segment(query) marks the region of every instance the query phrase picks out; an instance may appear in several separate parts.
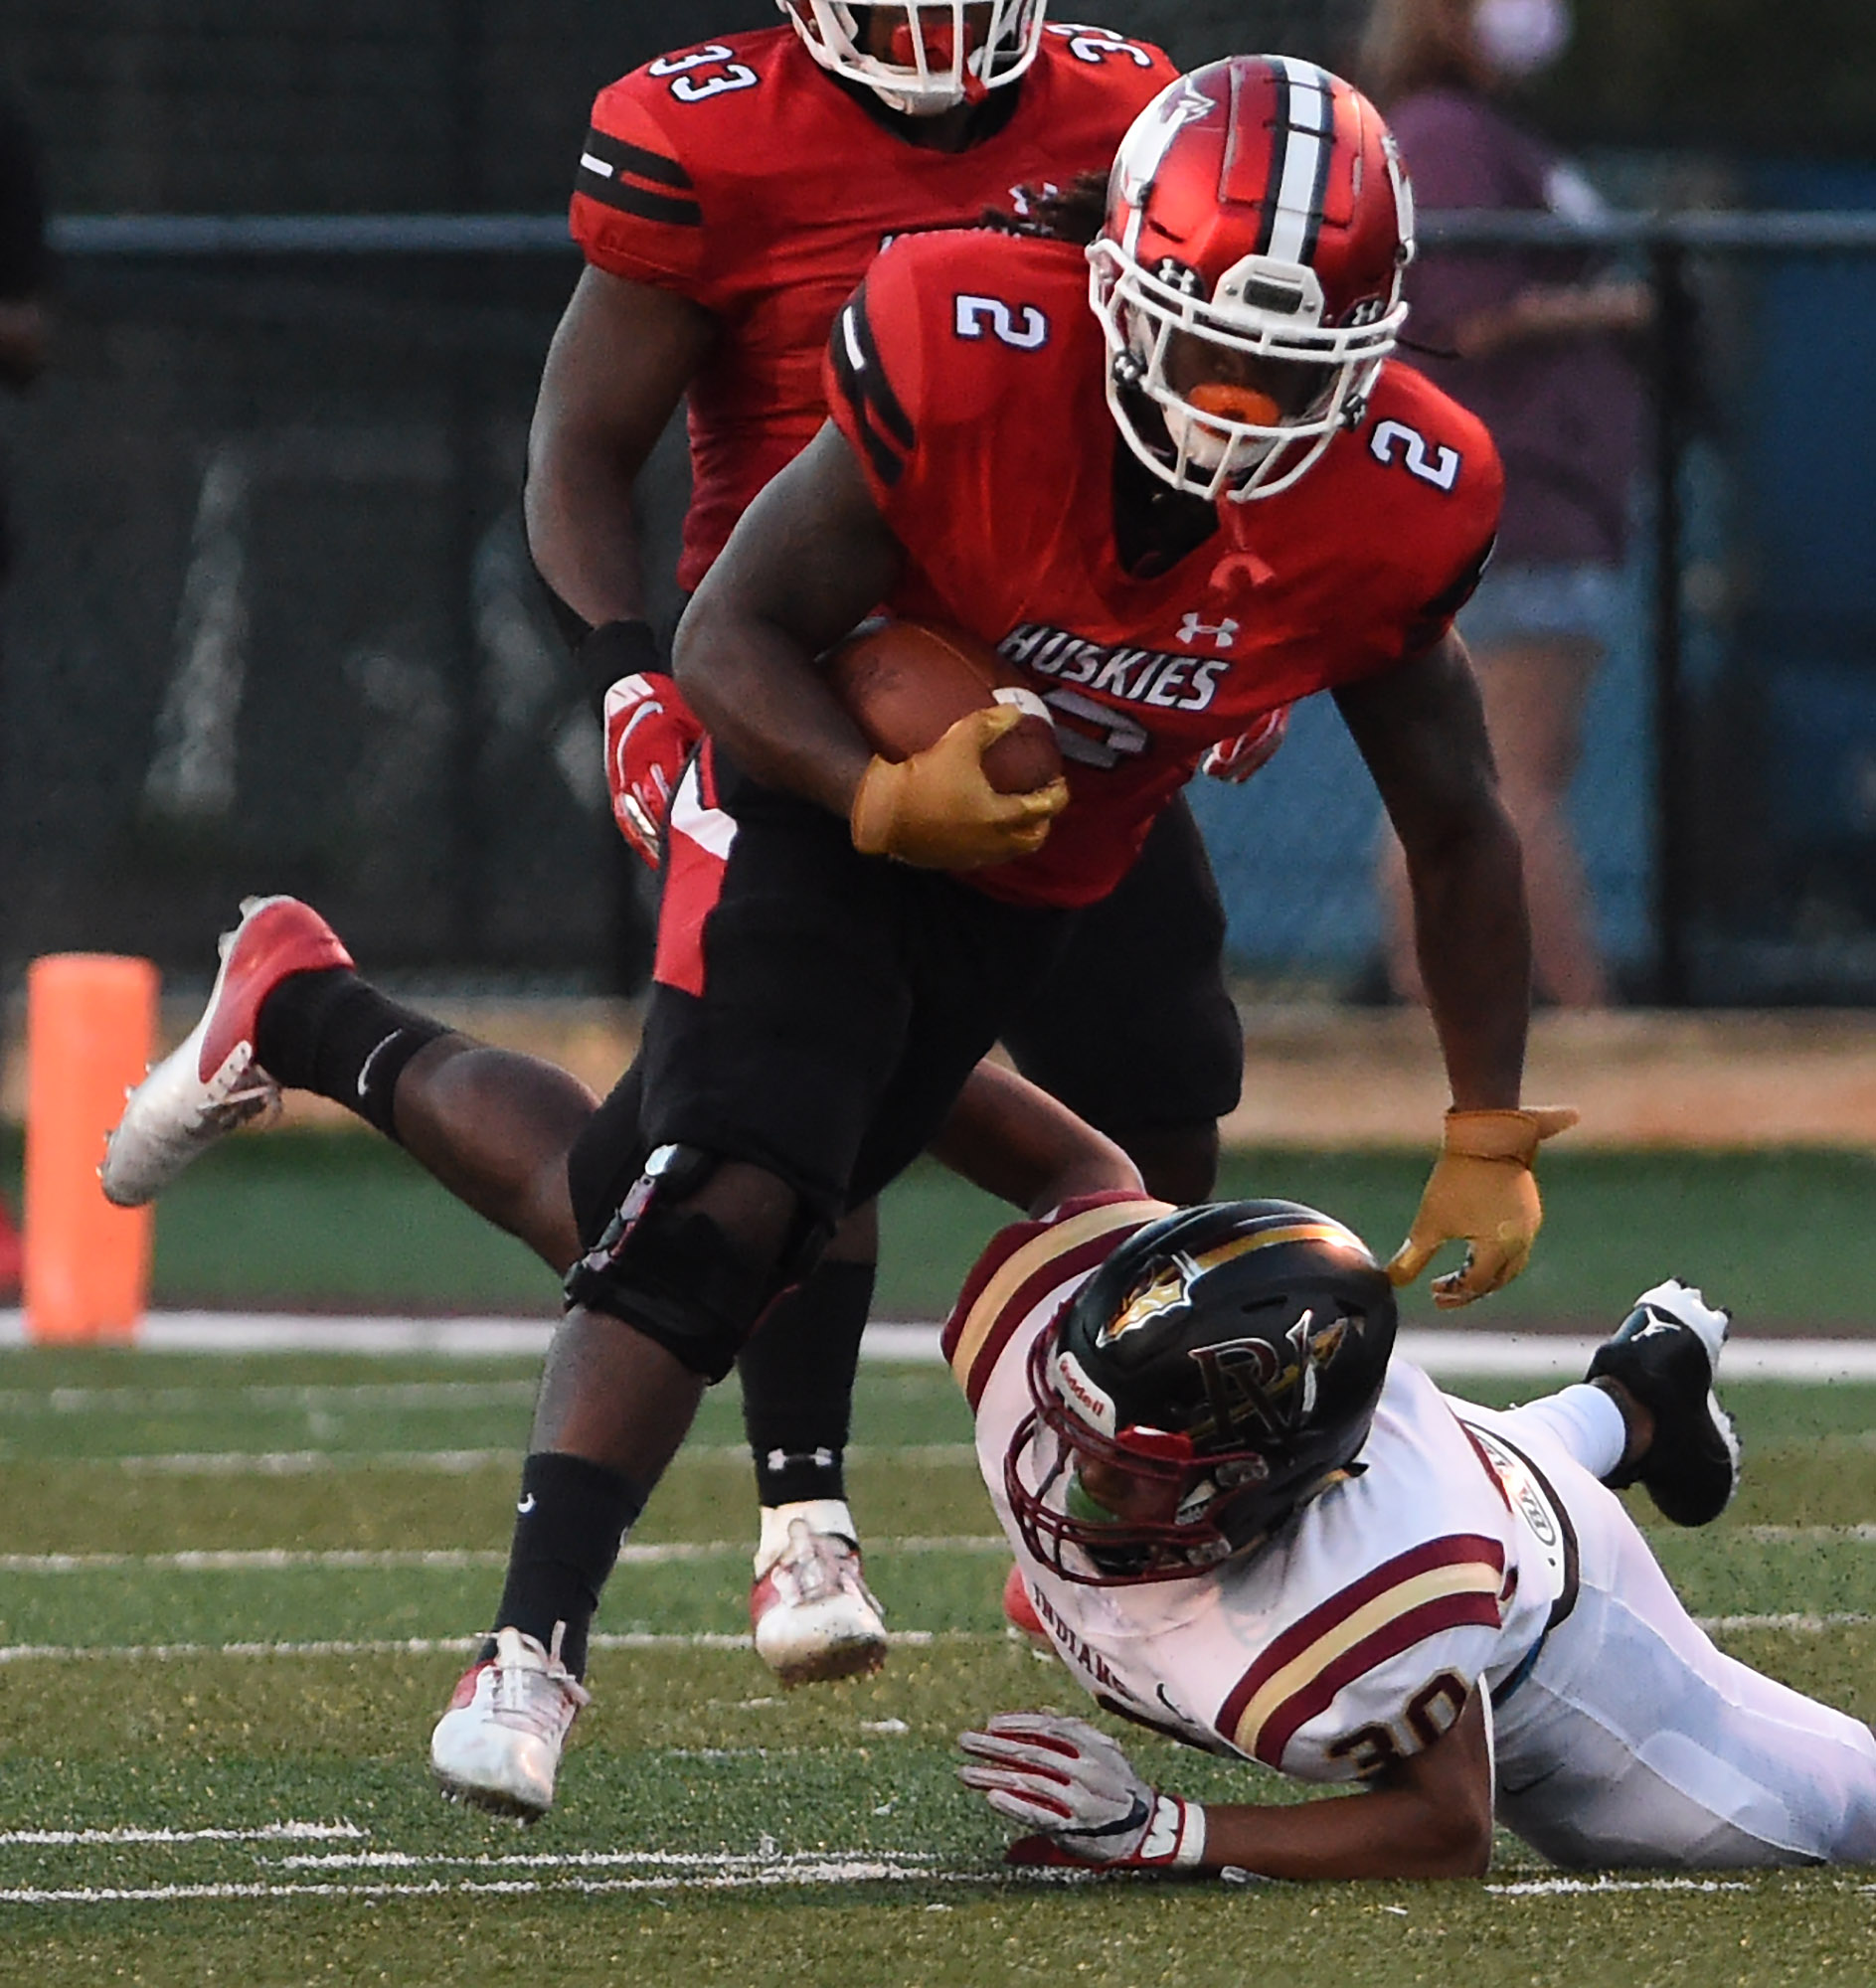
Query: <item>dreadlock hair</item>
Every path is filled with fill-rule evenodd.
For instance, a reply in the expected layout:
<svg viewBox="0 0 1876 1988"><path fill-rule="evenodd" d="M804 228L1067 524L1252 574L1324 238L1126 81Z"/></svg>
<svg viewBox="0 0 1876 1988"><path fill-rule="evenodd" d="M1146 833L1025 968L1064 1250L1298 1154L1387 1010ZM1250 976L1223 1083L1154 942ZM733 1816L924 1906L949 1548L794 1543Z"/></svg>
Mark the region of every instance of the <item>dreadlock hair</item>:
<svg viewBox="0 0 1876 1988"><path fill-rule="evenodd" d="M1108 174L1100 172L1083 172L1065 189L1027 184L1014 189L1012 211L986 207L979 219L985 229L1015 236L1069 242L1086 248L1100 233L1106 217Z"/></svg>

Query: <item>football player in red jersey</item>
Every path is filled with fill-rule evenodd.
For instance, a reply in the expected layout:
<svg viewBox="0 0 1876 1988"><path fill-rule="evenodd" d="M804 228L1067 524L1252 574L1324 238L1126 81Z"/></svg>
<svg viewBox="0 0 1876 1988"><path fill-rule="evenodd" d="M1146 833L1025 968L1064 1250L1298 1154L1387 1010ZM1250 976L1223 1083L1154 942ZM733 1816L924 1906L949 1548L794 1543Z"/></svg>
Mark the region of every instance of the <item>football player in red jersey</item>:
<svg viewBox="0 0 1876 1988"><path fill-rule="evenodd" d="M678 579L694 586L753 495L815 433L827 412L820 368L830 322L885 239L971 221L1021 187L1106 167L1131 119L1174 74L1159 50L1093 28L1045 25L1040 0L934 0L858 9L802 0L782 26L665 55L600 92L583 153L571 218L589 262L555 340L541 387L526 496L530 544L595 700L606 694L607 769L620 831L655 868L672 787L700 729L658 663L644 611L631 483L680 397L688 395L695 487ZM1223 915L1192 821L1181 804L1169 809L1127 883L1092 917L1004 1034L1021 1068L1126 1143L1157 1193L1192 1199L1211 1188L1220 1115L1237 1101L1243 1039L1221 969ZM562 1072L452 1036L362 986L305 978L266 1005L264 1076L331 1095L401 1141L453 1192L563 1268L602 1229L637 1168L613 1180L635 1090L612 1099L605 1124L581 1140L597 1100ZM763 1517L751 1611L759 1653L789 1682L871 1667L885 1654L883 1623L864 1582L841 1471L855 1360L873 1289L874 1221L854 1210L799 1292L779 1304L740 1364ZM196 1078L142 1090L112 1143L106 1186L117 1197L148 1198L228 1115ZM1218 748L1206 770L1241 780L1263 763L1282 736L1280 710ZM300 974L341 973L303 916L277 910L262 923L301 922ZM244 919L229 957L275 956Z"/></svg>
<svg viewBox="0 0 1876 1988"><path fill-rule="evenodd" d="M671 807L672 863L643 1062L644 1107L616 1092L579 1135L572 1185L605 1183L613 1219L588 1240L542 1388L498 1636L432 1739L432 1765L455 1792L537 1813L549 1805L589 1622L621 1537L682 1437L703 1386L726 1373L761 1316L810 1268L835 1223L926 1145L975 1062L1057 964L1087 906L1111 891L1200 757L1293 697L1332 686L1411 855L1428 976L1454 1096L1444 1151L1395 1273L1414 1276L1446 1238L1468 1241L1468 1263L1435 1289L1461 1303L1518 1272L1537 1228L1534 1147L1571 1115L1518 1108L1529 963L1515 839L1499 805L1474 690L1450 622L1490 543L1497 464L1477 424L1404 369L1388 367L1412 215L1382 124L1359 94L1306 64L1247 59L1170 86L1129 130L1096 252L1099 324L1082 304L1083 252L1061 239L930 234L896 242L833 333L833 420L757 501L694 599L680 653L723 744L690 767ZM944 611L1024 665L1059 715L1073 781L1033 796L995 796L978 762L998 721L977 716L899 767L872 759L812 662L876 603ZM389 1113L400 1046L369 1036L391 1010L311 1012L368 995L310 935L306 961L259 1004L250 1051L272 1077L340 1094L345 1086L287 1039L316 1036ZM237 1109L246 1066L233 1054L211 1074ZM1131 961L1148 987L1165 960Z"/></svg>
<svg viewBox="0 0 1876 1988"><path fill-rule="evenodd" d="M828 358L832 419L748 509L679 627L678 675L713 733L672 801L670 870L633 1125L597 1115L581 1147L648 1156L568 1281L571 1308L549 1356L495 1660L471 1674L432 1741L432 1765L459 1793L490 1800L525 1777L543 1808L580 1689L559 1638L583 1635L615 1539L677 1448L704 1386L726 1373L766 1310L811 1265L843 1211L874 1193L927 1144L974 1065L1054 965L1083 908L1112 892L1203 753L1293 698L1331 688L1410 853L1430 993L1453 1092L1444 1148L1394 1275L1415 1276L1444 1241L1464 1239L1468 1261L1435 1286L1443 1302L1464 1303L1518 1273L1536 1231L1535 1146L1573 1115L1519 1106L1530 964L1516 840L1499 802L1475 690L1450 622L1490 548L1500 487L1490 439L1463 412L1390 359L1412 234L1411 201L1379 114L1339 79L1287 59L1238 59L1168 86L1128 130L1093 254L1047 234L928 233L895 241L835 325ZM980 712L899 766L873 758L813 662L878 602L900 612L938 612L1002 648L1058 712L1070 779L1031 796L994 794L979 757L1005 720ZM515 1739L515 1706L540 1716Z"/></svg>
<svg viewBox="0 0 1876 1988"><path fill-rule="evenodd" d="M910 232L971 223L1020 187L1106 169L1127 124L1174 74L1159 50L1092 28L1046 25L1041 0L856 8L801 0L775 30L729 37L661 58L599 92L577 178L571 224L589 262L547 360L532 437L526 503L530 545L593 696L605 696L607 763L616 819L628 842L657 869L671 790L700 729L658 661L644 612L631 484L679 398L687 395L693 486L677 580L693 589L758 490L810 440L827 414L820 367L830 323L883 243ZM1182 805L1167 818L1135 878L1006 1032L1017 1065L1130 1147L1156 1191L1186 1199L1208 1193L1216 1167L1216 1119L1235 1104L1243 1071L1242 1033L1222 975L1223 916L1196 832ZM877 1225L867 1207L852 1213L799 1292L782 1304L739 1362L762 1515L752 1611L759 1651L789 1682L869 1667L885 1654L877 1607L863 1584L842 1468L857 1349L871 1301ZM1280 739L1280 716L1214 770L1244 778ZM1129 1037L1113 1041L1113 1016L1131 1017ZM1152 958L1163 970L1146 980L1132 963Z"/></svg>

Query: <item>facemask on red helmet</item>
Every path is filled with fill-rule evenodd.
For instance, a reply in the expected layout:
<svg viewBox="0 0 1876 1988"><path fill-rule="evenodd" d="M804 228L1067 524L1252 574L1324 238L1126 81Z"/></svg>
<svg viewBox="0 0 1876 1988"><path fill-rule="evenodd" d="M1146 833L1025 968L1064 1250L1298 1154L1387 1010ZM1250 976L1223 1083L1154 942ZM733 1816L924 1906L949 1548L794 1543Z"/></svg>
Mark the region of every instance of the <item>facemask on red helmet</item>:
<svg viewBox="0 0 1876 1988"><path fill-rule="evenodd" d="M1092 303L1109 346L1109 405L1128 446L1162 481L1209 500L1266 498L1294 485L1344 428L1356 426L1408 313L1400 288L1415 248L1412 194L1393 139L1375 107L1350 84L1311 64L1285 57L1244 57L1207 65L1166 87L1128 128L1110 174L1105 227L1090 248Z"/></svg>
<svg viewBox="0 0 1876 1988"><path fill-rule="evenodd" d="M1036 59L1044 24L1046 0L879 0L875 5L847 5L844 0L776 0L815 61L830 73L871 89L891 110L912 116L935 115L1018 79Z"/></svg>

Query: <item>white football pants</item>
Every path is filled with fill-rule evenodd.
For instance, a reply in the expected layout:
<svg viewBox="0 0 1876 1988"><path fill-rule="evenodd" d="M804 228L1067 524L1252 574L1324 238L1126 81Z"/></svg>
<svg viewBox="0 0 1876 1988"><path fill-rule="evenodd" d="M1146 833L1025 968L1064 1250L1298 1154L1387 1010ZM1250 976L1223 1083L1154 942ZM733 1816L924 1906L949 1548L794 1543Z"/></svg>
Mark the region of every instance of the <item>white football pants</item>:
<svg viewBox="0 0 1876 1988"><path fill-rule="evenodd" d="M1623 1507L1559 1439L1565 1420L1528 1409L1497 1411L1462 1405L1463 1418L1501 1431L1548 1475L1578 1533L1581 1585L1575 1610L1552 1631L1532 1670L1495 1716L1498 1820L1554 1862L1569 1867L1668 1866L1698 1869L1876 1860L1876 1737L1861 1723L1817 1703L1721 1653L1688 1615Z"/></svg>

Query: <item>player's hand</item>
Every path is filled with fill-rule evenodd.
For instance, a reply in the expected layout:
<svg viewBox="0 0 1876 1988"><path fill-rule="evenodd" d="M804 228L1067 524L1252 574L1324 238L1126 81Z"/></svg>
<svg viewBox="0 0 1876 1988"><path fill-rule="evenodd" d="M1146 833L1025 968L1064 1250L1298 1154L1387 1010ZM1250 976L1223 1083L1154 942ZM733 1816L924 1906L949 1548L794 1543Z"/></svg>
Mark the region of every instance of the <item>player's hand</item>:
<svg viewBox="0 0 1876 1988"><path fill-rule="evenodd" d="M603 713L607 784L614 820L627 844L656 872L661 862L661 840L671 798L687 758L704 732L671 678L661 674L635 673L616 680L605 693Z"/></svg>
<svg viewBox="0 0 1876 1988"><path fill-rule="evenodd" d="M1199 762L1200 770L1208 776L1233 784L1245 783L1270 762L1284 742L1290 714L1290 706L1281 706L1266 714L1248 731L1234 739L1221 742L1207 748Z"/></svg>
<svg viewBox="0 0 1876 1988"><path fill-rule="evenodd" d="M1082 1720L1042 1713L997 1714L982 1729L962 1733L958 1745L971 1759L956 1771L961 1782L980 1791L998 1812L1041 1833L1011 1845L1009 1862L1167 1870L1196 1868L1204 1861L1205 1817L1202 1806L1153 1789L1140 1778L1117 1743Z"/></svg>
<svg viewBox="0 0 1876 1988"><path fill-rule="evenodd" d="M980 764L985 750L1024 719L1014 705L1001 704L966 714L927 748L898 763L874 757L862 777L851 804L850 825L854 846L865 854L891 856L920 867L959 871L1005 862L1036 852L1047 838L1053 817L1068 804L1069 789L1062 777L1028 794L1003 795L992 788Z"/></svg>
<svg viewBox="0 0 1876 1988"><path fill-rule="evenodd" d="M1467 1257L1459 1270L1435 1279L1432 1288L1437 1306L1452 1309L1502 1287L1523 1271L1543 1218L1533 1167L1538 1143L1576 1124L1579 1114L1574 1107L1533 1107L1525 1109L1450 1110L1446 1115L1444 1149L1428 1182L1408 1237L1386 1267L1396 1286L1413 1282L1440 1247L1455 1240L1467 1243Z"/></svg>

